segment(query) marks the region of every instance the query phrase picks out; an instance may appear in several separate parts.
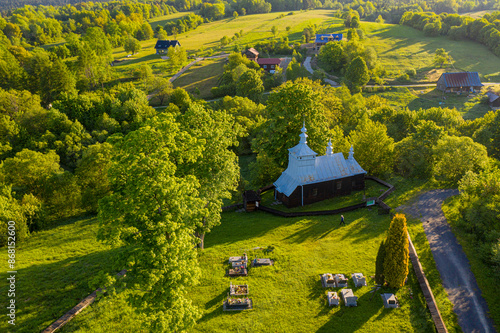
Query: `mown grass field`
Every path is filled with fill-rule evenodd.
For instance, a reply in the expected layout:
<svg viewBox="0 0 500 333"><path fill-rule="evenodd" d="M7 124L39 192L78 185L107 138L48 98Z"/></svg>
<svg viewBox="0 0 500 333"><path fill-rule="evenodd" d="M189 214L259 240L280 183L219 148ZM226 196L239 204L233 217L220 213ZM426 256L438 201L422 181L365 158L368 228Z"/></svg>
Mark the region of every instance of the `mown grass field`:
<svg viewBox="0 0 500 333"><path fill-rule="evenodd" d="M211 88L217 85L218 77L222 74L224 65L226 60L225 58L219 58L215 59L207 59L199 62L192 66L178 78L173 83L174 87L181 87L193 95L197 87L199 89L200 93L198 97L206 99L212 98Z"/></svg>
<svg viewBox="0 0 500 333"><path fill-rule="evenodd" d="M17 243L16 254L16 268L17 272L16 291L16 327L9 325L6 320L0 320L0 332L40 332L90 294L96 287L92 288L89 284L93 278L99 271L114 272L113 259L121 250L113 249L96 241L97 225L96 217L81 217L68 220L59 225L48 230L37 232L26 243ZM5 309L8 301L6 280L7 274L7 248L2 248L0 252L0 278L2 282L0 286L0 306Z"/></svg>
<svg viewBox="0 0 500 333"><path fill-rule="evenodd" d="M206 237L206 250L199 253L202 276L200 284L191 290L190 297L199 307L203 317L190 332L291 332L330 331L349 332L357 331L374 332L385 332L389 329L410 332L433 332L433 326L411 267L408 285L396 291L402 306L396 310L385 310L378 294L372 299L371 289L375 270L374 262L379 244L384 237L390 221L389 215L378 215L376 208L360 210L344 214L347 225L339 228L339 216L308 217L287 219L266 214L262 212L250 213L227 212L223 214L222 224ZM95 239L97 222L95 218L74 219L53 229L37 233L19 249L19 295L20 305L16 332L40 331L75 305L93 290L88 284L101 268L109 272L120 271L113 265L115 256L119 251L99 244ZM132 310L125 300L132 292L127 291L115 296L104 297L73 319L61 332L148 332L142 316ZM357 308L329 308L326 303L326 290L320 286L320 275L326 272L349 274L362 271L367 277L369 286L353 289L359 299ZM458 332L456 319L442 286L420 222L409 220L409 229L450 332ZM225 276L227 257L244 253L252 257L269 257L277 261L274 267L251 268L249 276L244 278L229 278ZM230 282L250 284L250 296L254 302L254 311L239 313L224 313L221 306ZM421 182L410 182L393 179L399 189L386 201L393 206L402 204L429 185ZM264 254L260 248L273 248L269 254ZM0 330L9 331L4 321Z"/></svg>
<svg viewBox="0 0 500 333"><path fill-rule="evenodd" d="M483 94L475 94L474 97L470 97L466 94L459 95L450 93L446 94L434 88L416 88L394 87L384 91L374 92L370 92L366 89L366 97L375 94L387 100L390 105L401 108L407 108L415 111L421 109L426 109L434 107L444 107L457 109L462 115L464 119L473 119L481 117L491 110L488 104L482 102Z"/></svg>
<svg viewBox="0 0 500 333"><path fill-rule="evenodd" d="M478 71L480 76L492 82L500 81L500 59L484 46L478 43L470 41L454 41L446 37L428 37L422 32L406 26L368 22L362 22L361 26L365 31L368 38L365 42L365 46L371 46L376 50L381 66L394 75L402 74L411 67L418 71L418 81L428 81L435 82L440 74L439 70L432 77L430 73L436 68L433 64L435 49L444 48L454 60L454 68L458 71ZM452 67L447 71L454 71Z"/></svg>

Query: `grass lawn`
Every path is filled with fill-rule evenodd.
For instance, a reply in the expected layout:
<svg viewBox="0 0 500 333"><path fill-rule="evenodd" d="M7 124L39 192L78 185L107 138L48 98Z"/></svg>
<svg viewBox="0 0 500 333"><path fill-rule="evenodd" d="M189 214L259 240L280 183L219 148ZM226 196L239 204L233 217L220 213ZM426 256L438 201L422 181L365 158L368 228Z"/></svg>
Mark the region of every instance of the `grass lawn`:
<svg viewBox="0 0 500 333"><path fill-rule="evenodd" d="M189 332L230 332L234 331L257 332L333 332L351 332L355 331L384 332L388 330L411 332L434 332L433 325L411 267L408 285L396 291L402 307L395 310L384 309L379 295L370 293L373 284L374 262L379 244L384 237L390 221L390 215L377 215L377 209L362 209L344 214L347 225L339 228L339 216L330 216L299 218L282 218L260 212L250 213L227 212L223 214L222 224L206 237L206 249L198 254L203 275L200 284L190 291L191 298L200 308L203 317ZM35 234L19 251L19 300L26 302L20 306L17 330L23 332L40 331L68 310L93 290L87 285L99 268L104 267L110 271L115 251L95 242L96 218L71 221L53 229ZM140 314L133 311L125 300L133 293L127 291L117 295L102 298L73 319L61 332L147 332ZM450 332L458 332L456 319L442 286L420 221L409 220L409 229L443 316ZM368 287L352 288L359 299L357 308L328 308L326 301L327 290L320 286L320 275L325 272L349 274L360 271L367 277ZM221 304L227 293L230 280L234 283L248 283L254 304L254 311L223 313ZM250 258L269 257L277 261L274 267L251 268L248 277L230 278L225 276L228 256L247 253ZM411 182L391 178L397 189L387 200L390 205L402 204L429 185L416 181ZM273 250L265 255L261 248L269 248Z"/></svg>
<svg viewBox="0 0 500 333"><path fill-rule="evenodd" d="M443 92L433 88L403 88L397 87L374 93L366 92L364 96L369 96L375 94L389 101L389 104L396 107L407 107L411 110L427 109L433 107L441 107L456 108L462 115L464 119L473 119L481 117L491 110L487 104L481 104L482 93L474 97L470 97L466 94L458 95L450 93L444 94L447 99L443 99Z"/></svg>
<svg viewBox="0 0 500 333"><path fill-rule="evenodd" d="M0 332L40 332L77 304L95 289L90 287L89 283L100 270L114 272L112 265L114 256L120 251L96 242L97 223L95 217L81 217L68 220L58 226L51 229L35 233L27 242L18 244L16 251L16 267L17 271L16 294L16 327L10 326L5 319L0 321ZM0 252L0 279L6 282L7 262L7 250L3 247ZM1 299L0 304L4 310L7 305L7 285L3 282L0 286Z"/></svg>
<svg viewBox="0 0 500 333"><path fill-rule="evenodd" d="M153 30L159 25L162 27L164 27L166 23L173 21L175 21L192 13L195 13L192 11L185 11L183 12L179 12L166 15L160 16L153 18L148 21L150 24Z"/></svg>
<svg viewBox="0 0 500 333"><path fill-rule="evenodd" d="M376 50L381 66L386 69L396 77L412 67L417 70L419 82L435 82L441 73L434 70L433 61L435 50L443 47L455 61L454 65L457 71L478 71L480 76L492 82L500 81L500 59L491 52L486 46L470 41L454 41L445 37L428 37L422 32L406 26L368 22L362 22L361 26L365 31L368 38L365 42L365 46L371 46Z"/></svg>
<svg viewBox="0 0 500 333"><path fill-rule="evenodd" d="M184 89L190 93L194 92L195 88L199 88L200 94L198 97L205 99L212 97L211 90L212 87L217 86L217 81L219 77L223 72L223 68L226 60L225 58L219 58L215 59L207 59L199 62L192 66L178 78L173 83L175 88L179 87Z"/></svg>
<svg viewBox="0 0 500 333"><path fill-rule="evenodd" d="M499 10L482 10L484 11L480 11L464 13L460 14L462 16L468 16L476 19L481 18L486 14L488 13L492 13Z"/></svg>
<svg viewBox="0 0 500 333"><path fill-rule="evenodd" d="M498 293L498 275L495 274L490 267L481 260L477 246L472 240L468 234L456 226L457 223L461 217L459 211L459 202L458 197L451 197L443 204L443 210L447 219L451 225L454 233L456 237L463 249L470 263L471 269L482 292L482 295L488 304L489 314L498 328L500 324L500 293Z"/></svg>

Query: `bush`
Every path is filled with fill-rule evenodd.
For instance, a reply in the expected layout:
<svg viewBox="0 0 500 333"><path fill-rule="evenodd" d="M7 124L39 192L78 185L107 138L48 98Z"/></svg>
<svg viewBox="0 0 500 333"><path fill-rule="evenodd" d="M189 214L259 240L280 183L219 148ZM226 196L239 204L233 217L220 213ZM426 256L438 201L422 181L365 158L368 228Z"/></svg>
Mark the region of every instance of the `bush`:
<svg viewBox="0 0 500 333"><path fill-rule="evenodd" d="M416 75L416 70L413 68L411 68L407 70L406 73L407 75L411 77L415 77Z"/></svg>

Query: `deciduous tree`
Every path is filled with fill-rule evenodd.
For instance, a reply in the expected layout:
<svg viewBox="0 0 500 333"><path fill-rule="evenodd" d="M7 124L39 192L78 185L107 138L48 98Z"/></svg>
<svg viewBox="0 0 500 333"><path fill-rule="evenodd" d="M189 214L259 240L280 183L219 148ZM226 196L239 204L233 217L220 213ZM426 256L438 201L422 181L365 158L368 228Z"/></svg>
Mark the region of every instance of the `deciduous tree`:
<svg viewBox="0 0 500 333"><path fill-rule="evenodd" d="M350 141L354 147L355 157L357 161L365 171L372 175L380 175L390 171L392 168L393 162L394 140L388 136L386 127L382 124L374 122L368 119L363 119L363 120L350 135Z"/></svg>
<svg viewBox="0 0 500 333"><path fill-rule="evenodd" d="M353 60L349 65L347 69L345 78L348 86L352 92L359 92L361 87L369 82L370 76L365 61L359 56Z"/></svg>
<svg viewBox="0 0 500 333"><path fill-rule="evenodd" d="M201 156L203 142L180 130L179 126L171 114L163 114L153 119L146 125L115 142L113 162L110 168L109 175L113 190L111 195L100 200L99 205L99 239L115 245L126 245L130 251L126 252L121 262L128 271L123 281L127 283L127 287L142 290L132 301L133 306L140 311L155 331L180 331L192 326L199 317L199 312L186 295L187 289L197 282L200 272L196 258L194 234L197 222L207 215L206 203L198 197L199 183L194 176L180 177L176 175L178 164L194 162Z"/></svg>

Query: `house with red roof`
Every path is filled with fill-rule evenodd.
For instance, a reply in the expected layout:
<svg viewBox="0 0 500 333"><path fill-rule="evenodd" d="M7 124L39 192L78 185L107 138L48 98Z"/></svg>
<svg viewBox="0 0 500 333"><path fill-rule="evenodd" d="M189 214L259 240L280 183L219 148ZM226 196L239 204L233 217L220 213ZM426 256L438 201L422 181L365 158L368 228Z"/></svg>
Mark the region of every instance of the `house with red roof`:
<svg viewBox="0 0 500 333"><path fill-rule="evenodd" d="M274 74L275 70L279 67L283 59L279 58L260 58L256 60L258 61L257 62L261 68L262 68L266 71L272 74Z"/></svg>

